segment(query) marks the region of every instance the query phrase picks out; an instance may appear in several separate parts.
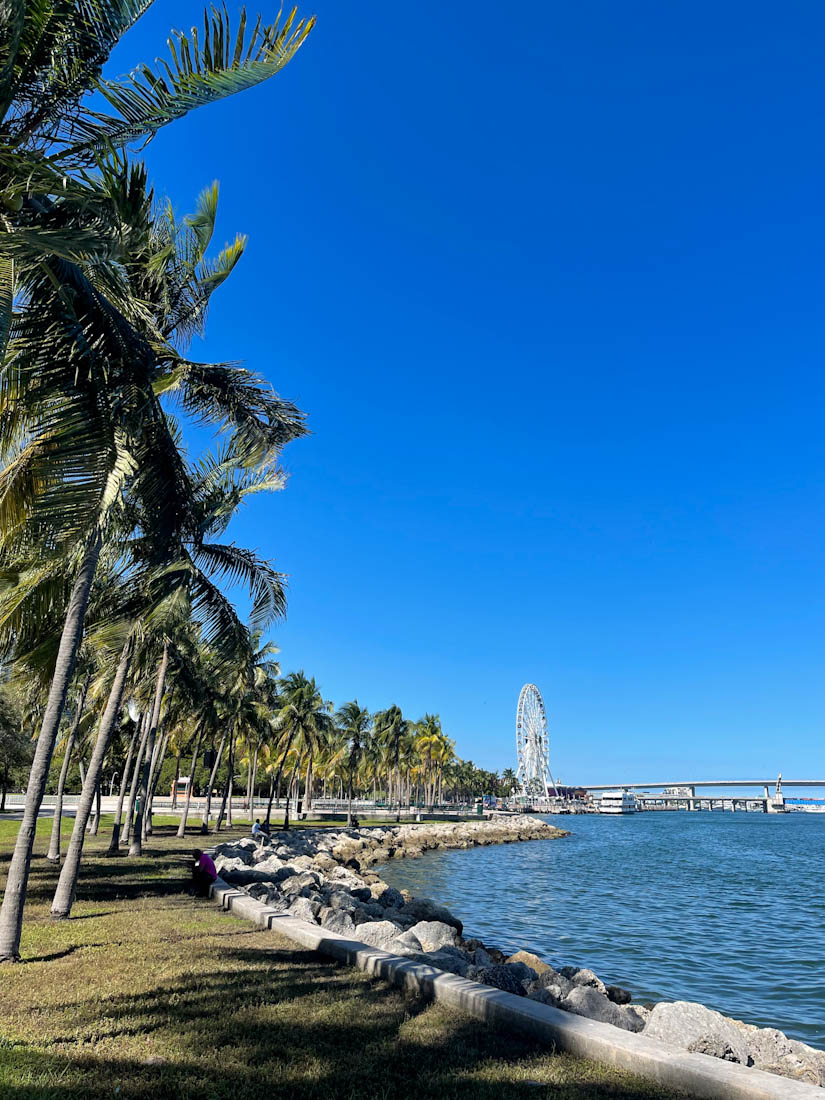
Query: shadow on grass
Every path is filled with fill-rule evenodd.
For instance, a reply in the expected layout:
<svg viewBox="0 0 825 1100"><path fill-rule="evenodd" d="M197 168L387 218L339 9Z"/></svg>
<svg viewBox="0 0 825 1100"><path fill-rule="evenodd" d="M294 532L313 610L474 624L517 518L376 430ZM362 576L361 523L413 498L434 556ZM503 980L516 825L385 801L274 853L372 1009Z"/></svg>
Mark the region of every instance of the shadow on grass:
<svg viewBox="0 0 825 1100"><path fill-rule="evenodd" d="M568 1080L571 1060L525 1039L495 1032L471 1020L440 1017L429 1025L427 1011L410 1018L422 1006L406 1002L379 982L366 983L306 952L246 952L228 952L242 971L177 981L137 995L122 995L86 1008L95 1013L94 1044L78 1043L77 1032L54 1039L58 1052L17 1045L0 1051L0 1090L11 1100L89 1100L120 1095L136 1100L173 1096L210 1100L233 1100L240 1094L302 1100L355 1100L521 1100L526 1097L550 1100L653 1100L671 1095L631 1081L598 1079ZM144 1039L145 1056L99 1056L99 1043L122 1048Z"/></svg>

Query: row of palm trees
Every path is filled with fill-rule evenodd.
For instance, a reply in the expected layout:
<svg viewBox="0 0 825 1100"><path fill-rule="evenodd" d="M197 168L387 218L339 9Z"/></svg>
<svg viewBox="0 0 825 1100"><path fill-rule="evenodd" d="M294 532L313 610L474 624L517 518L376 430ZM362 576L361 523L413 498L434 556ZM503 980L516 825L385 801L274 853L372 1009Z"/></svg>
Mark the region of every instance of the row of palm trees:
<svg viewBox="0 0 825 1100"><path fill-rule="evenodd" d="M120 38L152 4L147 0L8 0L0 15L0 657L6 705L11 697L25 725L37 731L23 814L0 911L0 960L17 960L35 829L58 738L91 738L79 804L53 905L56 918L71 911L86 826L98 823L100 774L120 729L124 704L137 716L129 745L131 773L126 819L131 854L138 854L152 822L147 811L174 728L205 705L198 688L209 679L209 705L217 709L233 744L246 718L237 688L254 684L259 671L256 635L285 611L284 579L268 561L225 538L227 525L248 494L282 488L281 448L305 432L304 415L259 376L234 364L198 362L187 353L193 337L203 332L212 293L228 278L244 251L244 236L210 255L217 211L218 185L205 189L193 214L181 220L155 196L144 167L128 150L192 110L264 81L285 67L313 26L291 14L270 24L241 15L234 30L224 9L208 9L201 29L169 38L169 58L112 81L101 69ZM221 444L214 452L193 460L183 443L183 427L194 421L220 432ZM228 595L239 582L250 590L250 623L242 623Z"/></svg>

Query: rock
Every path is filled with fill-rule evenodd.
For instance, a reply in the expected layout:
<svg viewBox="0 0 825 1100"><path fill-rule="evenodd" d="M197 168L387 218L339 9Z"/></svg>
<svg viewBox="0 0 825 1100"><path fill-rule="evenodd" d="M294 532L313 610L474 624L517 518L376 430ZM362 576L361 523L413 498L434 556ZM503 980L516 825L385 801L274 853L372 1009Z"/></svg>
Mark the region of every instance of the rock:
<svg viewBox="0 0 825 1100"><path fill-rule="evenodd" d="M485 968L494 965L494 961L483 946L478 946L473 952L473 960L475 965L480 968Z"/></svg>
<svg viewBox="0 0 825 1100"><path fill-rule="evenodd" d="M687 1048L691 1052L704 1054L721 1059L741 1064L741 1051L733 1048L728 1040L715 1033L701 1036L689 1044Z"/></svg>
<svg viewBox="0 0 825 1100"><path fill-rule="evenodd" d="M326 929L337 934L357 939L356 927L350 915L342 909L321 909L319 916L321 925Z"/></svg>
<svg viewBox="0 0 825 1100"><path fill-rule="evenodd" d="M313 861L313 866L318 870L322 872L328 871L333 869L338 865L337 862L328 855L322 853L317 855L316 855Z"/></svg>
<svg viewBox="0 0 825 1100"><path fill-rule="evenodd" d="M275 855L267 854L263 859L256 862L255 866L257 870L276 872L283 868L286 865L284 860Z"/></svg>
<svg viewBox="0 0 825 1100"><path fill-rule="evenodd" d="M731 1021L746 1039L749 1057L757 1068L789 1078L825 1087L825 1053L787 1036L779 1030L771 1028L757 1028Z"/></svg>
<svg viewBox="0 0 825 1100"><path fill-rule="evenodd" d="M607 990L605 985L592 970L585 968L578 968L570 966L565 966L560 969L559 974L571 981L577 986L594 988L601 994L607 995Z"/></svg>
<svg viewBox="0 0 825 1100"><path fill-rule="evenodd" d="M421 943L412 931L408 930L398 935L392 940L389 948L393 953L403 955L419 955L423 953L423 948Z"/></svg>
<svg viewBox="0 0 825 1100"><path fill-rule="evenodd" d="M749 1065L748 1043L741 1031L726 1017L698 1003L677 1001L672 1003L663 1002L655 1005L644 1027L645 1035L683 1049L689 1049L701 1040L706 1047L729 1051L726 1060L736 1061L744 1065Z"/></svg>
<svg viewBox="0 0 825 1100"><path fill-rule="evenodd" d="M470 960L457 949L446 946L436 951L429 951L421 957L421 962L426 962L439 969L463 977L468 977L471 966Z"/></svg>
<svg viewBox="0 0 825 1100"><path fill-rule="evenodd" d="M632 998L630 992L618 986L610 985L606 987L607 996L613 1003L621 1005L629 1004Z"/></svg>
<svg viewBox="0 0 825 1100"><path fill-rule="evenodd" d="M390 951L390 945L399 935L402 930L394 923L387 920L366 923L358 926L356 938L369 945L383 950Z"/></svg>
<svg viewBox="0 0 825 1100"><path fill-rule="evenodd" d="M313 872L305 871L305 872L289 877L281 882L281 888L284 893L290 895L304 895L308 891L315 891L321 880L317 872Z"/></svg>
<svg viewBox="0 0 825 1100"><path fill-rule="evenodd" d="M219 845L215 850L217 859L215 861L217 866L218 859L234 859L238 860L245 865L250 865L253 861L253 852L255 845L250 846L242 841L240 843Z"/></svg>
<svg viewBox="0 0 825 1100"><path fill-rule="evenodd" d="M376 888L386 884L378 883L373 888L372 895L379 904L386 908L390 907L401 908L404 904L404 899L399 891L393 887L387 886L381 891L376 892Z"/></svg>
<svg viewBox="0 0 825 1100"><path fill-rule="evenodd" d="M436 951L446 945L455 946L457 936L454 926L438 921L420 921L412 926L410 930L417 938L426 952Z"/></svg>
<svg viewBox="0 0 825 1100"><path fill-rule="evenodd" d="M359 903L350 893L343 889L337 888L333 888L328 895L328 903L331 908L344 910L351 912L359 907Z"/></svg>
<svg viewBox="0 0 825 1100"><path fill-rule="evenodd" d="M360 901L369 902L372 897L371 890L367 887L357 887L351 890L352 896Z"/></svg>
<svg viewBox="0 0 825 1100"><path fill-rule="evenodd" d="M552 969L551 967L537 956L527 951L521 950L510 956L506 961L508 964L517 963L523 963L538 975Z"/></svg>
<svg viewBox="0 0 825 1100"><path fill-rule="evenodd" d="M537 983L531 983L527 990L527 998L555 1007L559 1007L562 997L561 992L558 986L542 987Z"/></svg>
<svg viewBox="0 0 825 1100"><path fill-rule="evenodd" d="M492 986L506 992L521 996L525 996L525 990L519 977L508 964L500 964L490 967L479 969L476 979L480 983Z"/></svg>
<svg viewBox="0 0 825 1100"><path fill-rule="evenodd" d="M590 985L578 985L573 988L561 1002L561 1007L566 1011L618 1027L631 1032L640 1032L644 1027L644 1021L631 1007L614 1004L608 997Z"/></svg>
<svg viewBox="0 0 825 1100"><path fill-rule="evenodd" d="M462 922L452 915L446 908L427 898L414 898L404 904L404 913L420 921L437 921L452 925L460 934L463 929Z"/></svg>
<svg viewBox="0 0 825 1100"><path fill-rule="evenodd" d="M234 870L222 870L218 868L223 879L229 884L245 887L254 883L272 884L275 877L271 872L263 871L258 871L257 869L244 867Z"/></svg>
<svg viewBox="0 0 825 1100"><path fill-rule="evenodd" d="M560 990L558 997L559 1000L563 999L575 986L571 980L563 976L560 972L548 967L548 969L544 971L539 975L538 982L542 988L552 989L554 988Z"/></svg>
<svg viewBox="0 0 825 1100"><path fill-rule="evenodd" d="M288 912L289 916L316 924L318 923L317 918L321 905L304 897L296 897L289 906Z"/></svg>
<svg viewBox="0 0 825 1100"><path fill-rule="evenodd" d="M526 991L527 986L531 983L537 980L538 976L535 970L520 961L513 962L509 961L504 964L513 972Z"/></svg>

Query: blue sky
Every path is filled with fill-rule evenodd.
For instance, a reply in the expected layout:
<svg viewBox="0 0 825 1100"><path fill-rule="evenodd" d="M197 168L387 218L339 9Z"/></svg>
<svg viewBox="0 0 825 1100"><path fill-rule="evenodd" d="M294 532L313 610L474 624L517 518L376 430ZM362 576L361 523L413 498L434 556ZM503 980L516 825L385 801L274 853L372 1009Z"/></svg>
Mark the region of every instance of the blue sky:
<svg viewBox="0 0 825 1100"><path fill-rule="evenodd" d="M820 4L582 2L569 6L526 0L518 9L461 0L430 9L389 3L316 0L317 28L288 70L260 88L203 110L163 132L145 151L154 181L183 214L211 179L221 180L220 244L240 229L251 236L247 256L215 300L202 357L242 359L308 412L313 435L287 449L288 490L248 508L232 527L238 542L256 546L290 575L290 619L275 630L285 669L307 669L336 703L355 696L372 710L397 702L410 717L437 711L462 756L492 769L514 765L515 706L522 682L536 681L547 701L553 770L567 782L756 775L825 776L823 662L825 515L822 364L825 167L821 149L825 12ZM159 0L115 53L110 74L163 53L166 30L198 19L199 4Z"/></svg>

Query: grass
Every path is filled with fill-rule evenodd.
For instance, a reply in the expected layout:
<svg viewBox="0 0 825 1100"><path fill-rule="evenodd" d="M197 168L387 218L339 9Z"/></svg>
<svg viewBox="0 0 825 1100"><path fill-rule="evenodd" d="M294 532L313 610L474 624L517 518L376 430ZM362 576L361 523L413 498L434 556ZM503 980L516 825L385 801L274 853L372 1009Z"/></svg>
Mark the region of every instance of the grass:
<svg viewBox="0 0 825 1100"><path fill-rule="evenodd" d="M69 921L50 923L48 911L58 872L44 858L51 821L40 820L22 943L23 964L0 968L0 1096L5 1100L208 1100L288 1096L294 1100L524 1100L666 1100L675 1094L621 1072L550 1051L530 1040L499 1032L437 1005L425 1005L360 972L338 966L186 895L187 860L199 837L178 841L171 824L159 819L142 860L105 858L109 829L88 840L77 904ZM4 877L18 823L0 819L0 883Z"/></svg>

